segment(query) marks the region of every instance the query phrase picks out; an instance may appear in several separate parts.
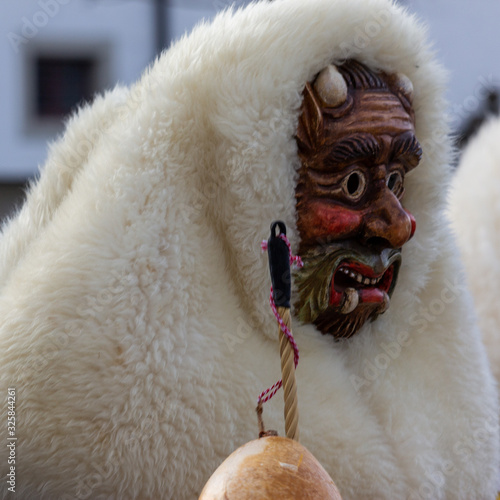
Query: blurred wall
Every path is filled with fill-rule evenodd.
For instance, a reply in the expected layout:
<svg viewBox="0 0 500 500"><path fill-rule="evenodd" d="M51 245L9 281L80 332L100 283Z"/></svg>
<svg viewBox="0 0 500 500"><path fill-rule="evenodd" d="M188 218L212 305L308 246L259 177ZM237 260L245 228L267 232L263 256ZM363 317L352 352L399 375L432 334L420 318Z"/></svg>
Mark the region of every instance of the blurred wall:
<svg viewBox="0 0 500 500"><path fill-rule="evenodd" d="M155 0L1 0L0 6L0 220L24 199L23 187L26 181L36 176L47 155L47 145L63 131L63 119L40 120L33 111L35 73L33 61L42 54L60 57L82 56L90 52L97 58L100 67L96 87L99 91L113 87L116 83L130 84L137 80L156 55L155 18ZM230 4L224 0L164 0L166 15L166 35L169 40L177 39L190 30L202 18L210 18L219 10ZM237 4L246 3L241 0Z"/></svg>
<svg viewBox="0 0 500 500"><path fill-rule="evenodd" d="M34 83L29 61L39 51L57 54L70 54L85 50L95 50L104 60L105 70L100 87L111 87L117 82L130 83L136 79L151 59L153 41L149 32L151 15L148 1L140 2L105 0L2 0L0 8L0 62L1 66L0 93L0 179L10 181L21 181L35 174L46 154L46 145L62 128L36 126L29 112L29 97Z"/></svg>
<svg viewBox="0 0 500 500"><path fill-rule="evenodd" d="M477 111L481 106L489 88L500 86L500 32L499 28L500 18L500 0L407 0L402 3L406 6L428 25L430 38L439 59L449 71L449 82L447 92L452 127L456 130L466 118Z"/></svg>
<svg viewBox="0 0 500 500"><path fill-rule="evenodd" d="M38 52L69 54L89 50L98 55L102 69L99 74L98 88L109 88L117 83L130 84L139 78L142 72L155 57L155 18L154 0L0 0L0 183L5 187L0 192L0 219L2 206L9 205L10 193L18 193L18 186L37 173L47 154L47 144L62 131L62 121L37 123L33 118L30 99L34 83L30 62ZM500 61L497 56L500 49L498 26L500 18L500 0L399 0L427 24L439 58L451 73L448 94L452 124L456 130L465 118L479 109L489 87L500 85ZM173 41L190 30L202 18L210 19L220 10L232 4L229 0L165 0L167 37ZM236 6L243 6L248 0L236 0Z"/></svg>

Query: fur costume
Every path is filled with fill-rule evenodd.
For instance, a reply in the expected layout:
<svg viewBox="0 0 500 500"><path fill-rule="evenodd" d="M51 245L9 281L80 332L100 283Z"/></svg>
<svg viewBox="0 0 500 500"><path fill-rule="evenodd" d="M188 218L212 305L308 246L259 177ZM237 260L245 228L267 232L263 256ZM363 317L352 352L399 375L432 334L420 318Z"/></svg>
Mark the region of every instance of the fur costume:
<svg viewBox="0 0 500 500"><path fill-rule="evenodd" d="M280 376L276 322L267 304L270 281L266 256L260 253L259 241L268 237L271 220L284 219L293 248L298 248L294 192L298 162L295 134L304 85L329 63L353 58L375 69L406 74L413 83L417 136L425 152L422 162L407 178L404 202L417 221L416 235L403 249L403 261L390 309L347 341L337 342L308 325L293 324L301 355L297 372L301 440L332 476L344 499L492 499L496 493L498 465L498 410L496 393L450 232L443 216L449 154L442 96L444 77L427 44L424 29L401 8L386 0L274 0L219 14L211 25L201 25L166 52L130 90L116 89L73 117L63 138L52 147L46 164L20 213L5 226L0 243L0 386L3 396L9 387L16 389L17 475L16 491L20 499L98 498L195 499L213 471L234 449L257 436L256 397ZM283 434L283 405L279 395L264 407L265 424ZM5 478L7 459L5 445L0 454L0 473ZM7 420L5 403L1 408L2 423Z"/></svg>
<svg viewBox="0 0 500 500"><path fill-rule="evenodd" d="M500 118L494 118L485 124L471 141L463 153L455 176L452 183L449 212L457 238L467 274L467 280L474 299L482 336L496 380L500 382L500 312L498 304L498 295L500 279L500 230L499 225L500 203Z"/></svg>

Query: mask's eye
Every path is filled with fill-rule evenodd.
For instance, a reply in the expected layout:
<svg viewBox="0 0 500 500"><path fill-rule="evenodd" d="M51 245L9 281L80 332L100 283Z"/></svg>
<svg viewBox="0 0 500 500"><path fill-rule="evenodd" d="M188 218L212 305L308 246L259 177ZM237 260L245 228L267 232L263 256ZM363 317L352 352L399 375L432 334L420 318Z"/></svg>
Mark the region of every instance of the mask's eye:
<svg viewBox="0 0 500 500"><path fill-rule="evenodd" d="M404 179L402 173L399 171L393 171L388 177L386 183L388 188L398 197L402 196L404 189Z"/></svg>
<svg viewBox="0 0 500 500"><path fill-rule="evenodd" d="M358 200L363 194L365 190L366 184L366 179L364 175L361 171L356 170L352 172L343 179L342 184L342 189L346 197L352 200Z"/></svg>

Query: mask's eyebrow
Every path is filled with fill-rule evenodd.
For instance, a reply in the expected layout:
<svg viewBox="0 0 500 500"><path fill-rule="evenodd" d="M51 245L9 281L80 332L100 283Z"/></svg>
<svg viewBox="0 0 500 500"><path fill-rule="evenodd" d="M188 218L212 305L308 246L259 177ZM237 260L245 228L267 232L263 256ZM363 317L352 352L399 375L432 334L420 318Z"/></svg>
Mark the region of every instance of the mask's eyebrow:
<svg viewBox="0 0 500 500"><path fill-rule="evenodd" d="M417 166L421 159L422 155L422 149L420 144L413 133L407 132L397 137L392 144L392 152L391 156L393 160L403 159L409 168L413 168Z"/></svg>
<svg viewBox="0 0 500 500"><path fill-rule="evenodd" d="M327 163L331 165L341 163L347 163L362 159L375 158L379 155L381 148L375 137L370 134L356 134L341 140L334 145L328 157Z"/></svg>

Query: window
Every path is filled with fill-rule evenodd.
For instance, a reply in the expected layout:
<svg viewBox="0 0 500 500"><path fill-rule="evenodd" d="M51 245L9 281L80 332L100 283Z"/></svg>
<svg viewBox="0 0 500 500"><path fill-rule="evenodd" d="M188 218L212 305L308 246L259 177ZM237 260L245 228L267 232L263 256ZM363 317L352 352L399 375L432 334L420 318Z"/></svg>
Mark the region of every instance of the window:
<svg viewBox="0 0 500 500"><path fill-rule="evenodd" d="M81 44L67 42L39 45L35 47L27 47L25 62L25 113L26 133L31 134L42 135L48 137L60 132L63 126L63 120L79 105L91 101L96 93L101 92L108 86L109 81L107 77L109 65L107 43L95 44L82 41Z"/></svg>
<svg viewBox="0 0 500 500"><path fill-rule="evenodd" d="M89 58L50 57L41 56L36 59L35 66L35 105L36 115L41 118L61 118L68 114L81 102L90 100L97 89L95 83L96 77L97 61Z"/></svg>

